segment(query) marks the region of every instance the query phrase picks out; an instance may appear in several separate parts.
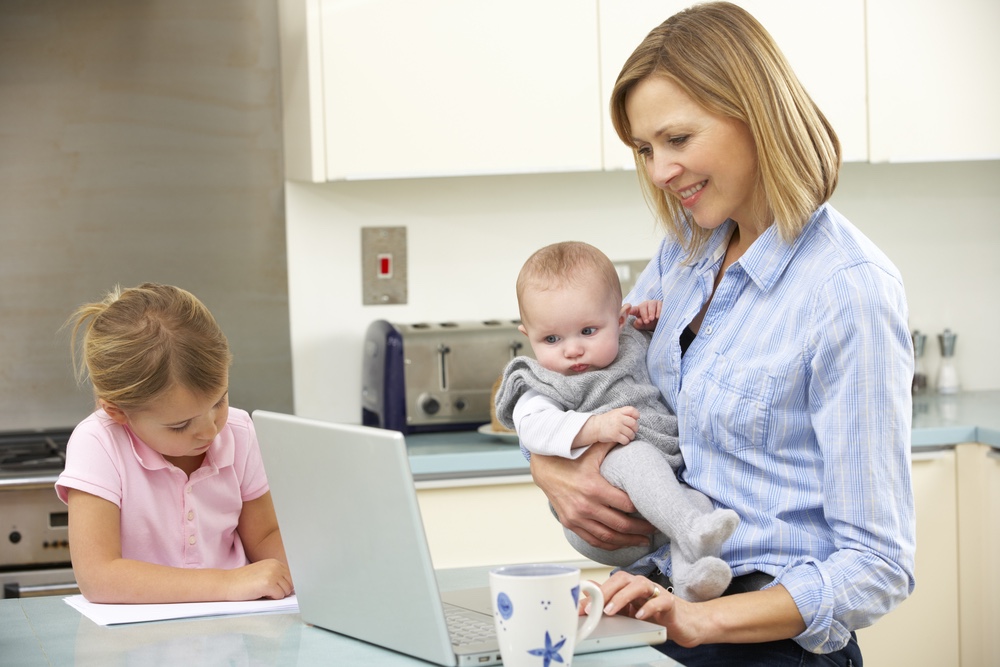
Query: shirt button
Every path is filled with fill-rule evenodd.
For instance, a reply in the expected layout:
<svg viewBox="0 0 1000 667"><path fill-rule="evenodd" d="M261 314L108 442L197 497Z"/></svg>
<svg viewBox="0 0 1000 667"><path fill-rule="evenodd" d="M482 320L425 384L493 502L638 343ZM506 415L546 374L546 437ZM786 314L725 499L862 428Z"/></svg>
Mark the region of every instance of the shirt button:
<svg viewBox="0 0 1000 667"><path fill-rule="evenodd" d="M191 486L187 486L185 489L185 493L189 494L192 492L192 488Z"/></svg>
<svg viewBox="0 0 1000 667"><path fill-rule="evenodd" d="M187 514L187 519L188 521L192 521L194 517L194 513L193 511L189 511Z"/></svg>
<svg viewBox="0 0 1000 667"><path fill-rule="evenodd" d="M194 545L196 542L196 537L193 535L191 535L188 540L190 545Z"/></svg>
<svg viewBox="0 0 1000 667"><path fill-rule="evenodd" d="M703 328L703 333L707 335L711 335L713 331L713 327L710 325L708 325Z"/></svg>

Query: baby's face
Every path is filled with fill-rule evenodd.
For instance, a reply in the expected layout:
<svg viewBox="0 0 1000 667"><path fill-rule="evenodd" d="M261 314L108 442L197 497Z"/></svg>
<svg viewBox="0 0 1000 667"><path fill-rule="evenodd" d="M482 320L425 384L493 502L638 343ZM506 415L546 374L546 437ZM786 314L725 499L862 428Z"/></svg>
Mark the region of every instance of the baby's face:
<svg viewBox="0 0 1000 667"><path fill-rule="evenodd" d="M523 324L520 328L528 337L536 359L544 368L565 375L573 375L604 368L611 364L618 355L619 336L625 320L625 311L602 289L595 290L593 285L571 285L552 290L529 289L522 297Z"/></svg>

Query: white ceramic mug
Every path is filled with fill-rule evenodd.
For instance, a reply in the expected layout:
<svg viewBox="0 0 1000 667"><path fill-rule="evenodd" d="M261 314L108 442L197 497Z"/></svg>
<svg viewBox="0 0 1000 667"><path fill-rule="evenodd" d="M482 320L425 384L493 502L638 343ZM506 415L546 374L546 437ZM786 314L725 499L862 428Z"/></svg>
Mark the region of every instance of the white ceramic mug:
<svg viewBox="0 0 1000 667"><path fill-rule="evenodd" d="M600 620L604 606L602 591L591 581L580 581L580 570L572 567L547 564L526 564L501 567L490 571L490 583L493 612L501 655L505 667L546 667L557 664L570 667L575 646L592 632ZM581 590L590 595L590 609L587 620L578 629L579 621L578 608Z"/></svg>

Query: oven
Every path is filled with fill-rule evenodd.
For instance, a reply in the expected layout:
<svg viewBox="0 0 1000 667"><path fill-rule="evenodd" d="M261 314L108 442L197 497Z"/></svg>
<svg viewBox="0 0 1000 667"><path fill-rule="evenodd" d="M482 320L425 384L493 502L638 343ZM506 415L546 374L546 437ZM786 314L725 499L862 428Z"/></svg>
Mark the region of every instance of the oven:
<svg viewBox="0 0 1000 667"><path fill-rule="evenodd" d="M54 484L65 464L66 445L72 428L0 433L0 584L5 598L78 593L71 565L67 508L55 494Z"/></svg>

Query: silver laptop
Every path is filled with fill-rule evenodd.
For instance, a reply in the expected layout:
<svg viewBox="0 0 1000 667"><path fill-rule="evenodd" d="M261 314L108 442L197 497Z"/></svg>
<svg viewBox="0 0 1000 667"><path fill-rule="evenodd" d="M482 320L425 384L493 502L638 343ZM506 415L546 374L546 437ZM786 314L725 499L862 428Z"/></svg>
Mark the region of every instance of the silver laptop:
<svg viewBox="0 0 1000 667"><path fill-rule="evenodd" d="M396 431L330 423L259 410L252 413L303 620L309 624L442 665L500 665L487 587L444 593L457 605L442 600L425 536L403 434ZM624 617L605 617L591 636L578 647L577 654L665 642L665 630L661 626ZM454 638L448 626L465 626L469 638Z"/></svg>

